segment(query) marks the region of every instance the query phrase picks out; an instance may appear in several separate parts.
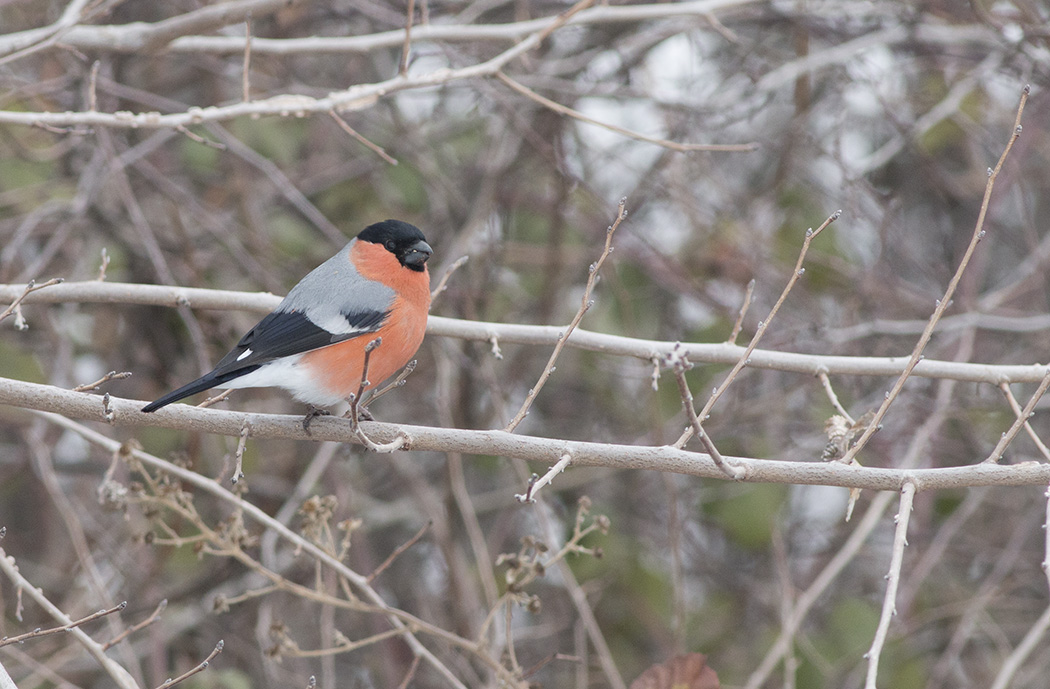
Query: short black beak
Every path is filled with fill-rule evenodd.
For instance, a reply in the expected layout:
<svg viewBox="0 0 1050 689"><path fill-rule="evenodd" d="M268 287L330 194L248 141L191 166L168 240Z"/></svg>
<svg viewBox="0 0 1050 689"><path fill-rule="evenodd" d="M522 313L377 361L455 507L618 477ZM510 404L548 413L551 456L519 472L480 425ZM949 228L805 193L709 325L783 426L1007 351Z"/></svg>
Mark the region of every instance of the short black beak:
<svg viewBox="0 0 1050 689"><path fill-rule="evenodd" d="M406 266L417 271L422 271L426 262L431 256L433 251L429 244L424 240L420 240L407 249L402 259L402 263Z"/></svg>

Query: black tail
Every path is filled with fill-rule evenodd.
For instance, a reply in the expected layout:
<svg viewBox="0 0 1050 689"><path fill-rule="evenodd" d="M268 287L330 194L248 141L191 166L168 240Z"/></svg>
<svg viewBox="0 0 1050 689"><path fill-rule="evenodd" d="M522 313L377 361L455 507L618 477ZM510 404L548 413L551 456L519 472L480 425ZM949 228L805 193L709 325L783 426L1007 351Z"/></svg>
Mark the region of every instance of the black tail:
<svg viewBox="0 0 1050 689"><path fill-rule="evenodd" d="M259 366L251 366L216 376L214 371L163 396L142 408L141 412L151 413L167 405L200 392L210 389L255 370Z"/></svg>

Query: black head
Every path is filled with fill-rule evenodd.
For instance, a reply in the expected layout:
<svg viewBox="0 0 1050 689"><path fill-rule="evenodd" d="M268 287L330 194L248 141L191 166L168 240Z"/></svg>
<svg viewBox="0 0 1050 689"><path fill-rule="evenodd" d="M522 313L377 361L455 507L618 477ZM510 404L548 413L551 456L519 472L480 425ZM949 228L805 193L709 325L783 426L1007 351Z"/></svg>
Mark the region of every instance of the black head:
<svg viewBox="0 0 1050 689"><path fill-rule="evenodd" d="M417 227L402 221L390 219L368 226L356 237L360 240L382 245L395 256L402 266L421 273L425 268L425 264L434 251L426 241L424 235Z"/></svg>

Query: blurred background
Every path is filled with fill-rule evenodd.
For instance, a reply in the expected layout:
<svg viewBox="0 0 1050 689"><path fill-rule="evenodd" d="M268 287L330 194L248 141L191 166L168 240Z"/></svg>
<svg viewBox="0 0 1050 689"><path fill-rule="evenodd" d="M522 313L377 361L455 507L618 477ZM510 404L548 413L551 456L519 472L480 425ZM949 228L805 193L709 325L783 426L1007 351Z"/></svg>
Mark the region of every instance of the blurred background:
<svg viewBox="0 0 1050 689"><path fill-rule="evenodd" d="M841 208L843 216L814 242L801 279L762 342L770 350L864 356L907 356L969 243L989 172L1009 139L1023 84L1033 85L1021 136L997 182L982 241L927 358L1027 365L1047 361L1050 62L1050 10L1034 1L827 2L823 1L600 4L503 69L536 94L600 122L680 144L757 144L754 151L678 151L567 116L493 78L451 78L441 85L394 92L341 117L386 156L363 145L330 116L241 118L180 130L0 125L0 283L95 279L107 255L106 281L283 293L366 225L391 216L417 224L432 244L435 281L458 257L470 256L432 306L436 315L497 322L565 325L572 318L621 196L629 209L582 328L660 341L726 340L752 279L757 283L740 342L751 337L790 277L805 231ZM545 506L518 505L525 469L503 458L414 453L368 456L355 446L249 440L244 457L249 500L299 529L304 495L332 496L332 522L358 518L347 563L367 574L429 521L434 525L376 581L389 604L469 639L478 635L505 579L495 556L518 551L524 536L567 538L582 495L612 526L583 540L603 553L568 557L623 683L677 652L702 652L727 686L858 687L885 590L894 511L866 491L846 523L846 489L738 484L651 472L572 468L547 488ZM235 560L171 541L197 533L191 520L142 504L106 511L95 494L112 457L26 411L0 407L0 523L23 574L75 618L127 599L127 625L168 601L163 618L113 654L149 687L194 666L222 637L224 654L186 686L284 686L396 687L405 676L412 653L397 639L321 659L292 652L332 646L335 631L357 639L388 628L380 616L337 611L283 591L255 596L220 611L223 600L263 586L263 578ZM988 686L1048 603L1041 567L1045 502L1038 487L925 492L916 498L901 591L879 678L896 688ZM0 109L11 112L86 111L95 97L97 111L170 112L239 102L244 90L244 18L139 48L91 44L63 31L20 45L12 37L60 18L64 1L0 0ZM148 401L210 369L258 318L256 313L74 303L23 308L28 330L0 324L0 376L73 388L115 369L135 374L105 387L113 395ZM403 29L408 6L401 2L315 0L253 10L250 33L275 42L252 49L248 86L253 100L289 93L315 97L398 75L401 40L360 49L282 40L364 36ZM674 379L665 372L655 392L649 362L567 349L519 434L654 446L674 442L686 424ZM406 385L371 409L383 421L482 429L505 426L542 370L549 347L484 344L430 336ZM923 467L971 464L984 458L1014 417L1000 390L986 385L913 378L860 459L866 465L897 467L911 451ZM791 373L747 369L715 408L706 428L723 454L818 462L832 408L819 380ZM528 586L540 608L513 607L513 648L528 681L547 686L618 686L588 637L564 575L552 571ZM515 44L470 28L552 19L571 5L540 0L417 1L413 23L455 27L444 39L415 38L406 70L409 77L479 65ZM111 686L102 671L63 636L0 651L18 686ZM104 428L106 434L215 477L236 449L236 439L160 429ZM758 673L795 600L844 547L869 508L876 521L790 639L788 660ZM107 1L86 6L84 27L168 21L207 5L189 0L158 3ZM307 587L316 583L313 566L250 525L247 550ZM880 404L891 379L841 376L830 382L854 418ZM424 634L422 638L468 686L496 686L495 674L475 657ZM19 622L13 586L0 582L0 637L51 624L28 602ZM299 414L306 410L278 391L237 391L223 408ZM1014 687L1045 687L1050 647L1043 643L1014 676ZM688 375L700 403L728 368L703 364ZM196 510L212 526L230 516L227 507L197 495ZM1036 444L1021 434L1005 461L1039 459ZM425 663L409 686L448 686ZM1022 405L1035 386L1013 386ZM317 477L295 492L308 466ZM124 466L117 480L143 481ZM198 32L227 41L188 41Z"/></svg>

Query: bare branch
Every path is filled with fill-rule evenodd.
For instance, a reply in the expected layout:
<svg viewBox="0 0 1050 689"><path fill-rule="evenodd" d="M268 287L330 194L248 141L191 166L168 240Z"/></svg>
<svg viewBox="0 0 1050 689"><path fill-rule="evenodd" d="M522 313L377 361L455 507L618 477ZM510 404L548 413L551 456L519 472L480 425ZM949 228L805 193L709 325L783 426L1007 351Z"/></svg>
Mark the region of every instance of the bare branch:
<svg viewBox="0 0 1050 689"><path fill-rule="evenodd" d="M149 616L140 622L124 630L117 636L102 645L103 650L107 650L115 645L119 643L132 634L148 626L159 619L160 615L167 608L167 599L163 599Z"/></svg>
<svg viewBox="0 0 1050 689"><path fill-rule="evenodd" d="M705 433L695 410L693 397L685 377L685 372L693 366L683 357L676 355L671 355L675 358L669 364L675 376L683 402L687 417L696 436L702 443L716 465L730 478L734 480L740 480L746 477L746 471L741 467L728 463L720 453L709 436Z"/></svg>
<svg viewBox="0 0 1050 689"><path fill-rule="evenodd" d="M415 653L424 657L455 689L466 689L462 682L414 636L414 631L400 618L404 614L388 605L379 594L368 583L365 577L359 574L316 544L304 538L273 518L257 506L235 495L215 481L189 470L166 461L136 448L127 448L120 443L66 418L55 414L43 414L49 421L74 432L94 444L114 453L124 447L133 456L145 465L161 470L234 507L248 517L263 525L345 578L360 591L369 604L385 614L393 627L400 631L401 637ZM182 405L177 405L206 414L226 414L216 410L199 410ZM5 564L7 559L0 548L0 570L6 571ZM301 419L288 418L294 420L304 438ZM339 424L346 432L346 424ZM127 674L118 664L117 669ZM128 688L136 686L132 681Z"/></svg>
<svg viewBox="0 0 1050 689"><path fill-rule="evenodd" d="M380 156L384 161L394 166L398 165L398 161L387 153L384 149L366 138L349 125L338 113L333 110L328 112L339 126L356 140Z"/></svg>
<svg viewBox="0 0 1050 689"><path fill-rule="evenodd" d="M362 421L362 429L377 442L390 442L409 435L412 451L434 451L510 457L548 463L571 451L574 465L665 471L711 478L725 478L708 455L681 450L668 446L652 447L576 441L521 436L498 430L478 431ZM816 484L854 488L899 491L908 479L921 490L984 485L1040 485L1050 482L1050 464L1027 462L1012 465L978 464L931 469L892 469L844 466L837 463L799 462L733 457L726 458L745 468L748 482ZM140 412L144 402L113 397L110 404L113 426L126 427L153 426L206 432L239 437L245 417L252 423L252 437L323 441L360 442L343 419L320 418L314 421L308 434L302 427L302 417L293 415L249 414L175 404L147 415ZM0 378L0 403L43 411L51 423L70 423L64 417L103 421L99 397L54 387Z"/></svg>
<svg viewBox="0 0 1050 689"><path fill-rule="evenodd" d="M192 669L173 679L170 678L157 687L157 689L166 689L183 681L194 675L199 673L208 668L212 660L221 653L224 647L224 642L220 639L206 659Z"/></svg>
<svg viewBox="0 0 1050 689"><path fill-rule="evenodd" d="M433 524L433 521L429 521L417 531L417 533L406 542L400 545L370 574L366 578L367 582L371 583L391 565L394 561L398 557L409 549L423 537Z"/></svg>
<svg viewBox="0 0 1050 689"><path fill-rule="evenodd" d="M515 497L519 502L533 504L536 502L535 497L536 493L543 487L551 482L555 476L563 472L569 465L572 459L571 453L566 453L541 477L533 474L528 483L526 492L523 494L516 494Z"/></svg>
<svg viewBox="0 0 1050 689"><path fill-rule="evenodd" d="M22 576L15 564L14 558L7 555L3 548L0 548L0 570L7 576L20 592L24 591L54 619L67 627L73 624L73 620L47 598L42 591ZM103 647L78 627L72 626L68 631L97 661L121 689L138 689L139 685L125 668L104 654Z"/></svg>
<svg viewBox="0 0 1050 689"><path fill-rule="evenodd" d="M59 284L63 282L63 278L54 278L40 284L36 284L34 280L25 285L20 294L2 311L0 311L0 321L5 319L18 310L21 304L28 295L39 290Z"/></svg>
<svg viewBox="0 0 1050 689"><path fill-rule="evenodd" d="M713 392L697 417L706 420L713 406L735 379L743 368L752 363L751 356L772 320L779 310L797 281L806 272L802 266L812 241L827 227L840 217L841 211L836 211L819 226L815 230L811 228L806 231L802 247L790 278L780 296L767 317L759 323L755 333L750 342L736 361L732 369L723 381ZM677 447L683 447L693 433L691 425L675 443Z"/></svg>
<svg viewBox="0 0 1050 689"><path fill-rule="evenodd" d="M752 152L758 149L758 143L734 144L703 144L681 143L646 135L612 124L599 121L573 109L546 98L506 75L502 72L497 72L496 76L510 88L558 114L564 115L592 125L598 126L632 139L649 143L678 152L705 151L730 152Z"/></svg>
<svg viewBox="0 0 1050 689"><path fill-rule="evenodd" d="M890 568L887 578L887 588L884 598L880 619L872 645L866 656L868 660L868 668L865 689L876 689L876 682L879 660L892 617L896 615L896 595L900 580L904 549L907 544L907 530L916 488L912 482L906 482L901 491L900 506L895 519L896 527L893 544Z"/></svg>
<svg viewBox="0 0 1050 689"><path fill-rule="evenodd" d="M984 461L989 462L1000 462L1006 449L1023 427L1027 426L1029 420L1034 414L1034 410L1036 405L1050 385L1050 372L1048 372L1021 412L1016 414L1015 420L1007 431L1003 433L996 446Z"/></svg>
<svg viewBox="0 0 1050 689"><path fill-rule="evenodd" d="M735 344L743 325L744 319L749 308L753 301L753 295L756 284L756 280L752 278L747 285L744 298L730 334L727 340L728 344Z"/></svg>
<svg viewBox="0 0 1050 689"><path fill-rule="evenodd" d="M18 643L23 643L28 640L70 631L73 629L111 614L124 610L127 605L126 601L111 608L101 610L89 615L61 626L47 629L39 629L17 636L0 638L0 647Z"/></svg>
<svg viewBox="0 0 1050 689"><path fill-rule="evenodd" d="M561 333L547 362L536 384L529 391L523 404L517 413L504 430L509 433L514 431L528 413L531 406L546 382L555 370L554 366L567 340L592 305L591 294L597 281L599 272L606 259L612 251L612 240L614 233L626 216L626 199L620 199L615 220L607 229L604 247L600 256L596 262L590 265L588 277L581 301L581 305L568 327Z"/></svg>
<svg viewBox="0 0 1050 689"><path fill-rule="evenodd" d="M269 312L280 303L281 297L261 292L241 292L170 286L88 281L57 284L45 290L28 294L22 303L118 303L228 310L240 309L261 313ZM727 343L677 342L649 340L595 332L577 327L565 341L565 346L613 355L633 357L648 363L655 357L666 357L677 347L694 363L736 364L740 361L745 348ZM783 371L815 376L823 372L830 375L899 376L907 365L899 357L833 356L755 349L747 357L747 367ZM559 327L463 320L430 315L427 334L492 344L493 338L502 343L554 346L562 339L564 329ZM997 386L1003 383L1040 382L1050 368L1042 365L1016 364L986 364L935 360L923 358L911 372L916 377L986 383ZM0 286L0 301L17 298L25 288L24 284Z"/></svg>
<svg viewBox="0 0 1050 689"><path fill-rule="evenodd" d="M448 282L453 273L460 268L469 260L469 256L465 255L455 260L446 270L440 279L436 287L432 290L431 297L432 301L438 297L447 287Z"/></svg>
<svg viewBox="0 0 1050 689"><path fill-rule="evenodd" d="M881 425L882 420L920 360L938 322L950 303L961 278L978 244L985 235L983 227L994 184L1003 165L1021 132L1021 118L1030 91L1029 87L1025 85L1016 114L1013 132L995 167L990 169L978 218L969 244L942 298L938 300L926 327L915 346L906 366L889 392L866 430L849 451L840 461L847 464L851 462Z"/></svg>

